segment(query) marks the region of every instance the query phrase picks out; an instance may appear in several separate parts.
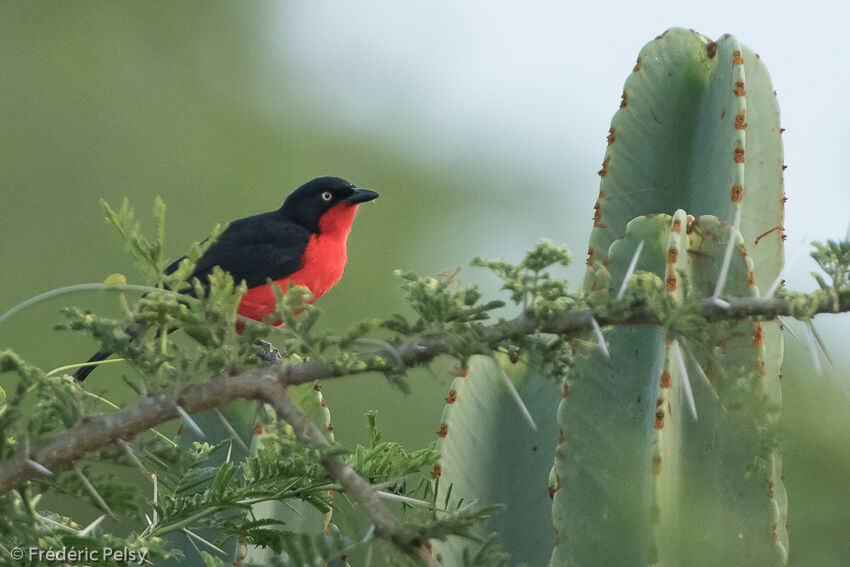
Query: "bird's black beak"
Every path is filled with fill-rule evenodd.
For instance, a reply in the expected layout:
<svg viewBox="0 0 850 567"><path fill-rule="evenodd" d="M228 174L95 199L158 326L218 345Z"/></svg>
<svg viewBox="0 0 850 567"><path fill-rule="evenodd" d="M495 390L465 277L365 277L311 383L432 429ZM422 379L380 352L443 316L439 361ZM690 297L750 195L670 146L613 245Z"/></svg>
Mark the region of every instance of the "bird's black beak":
<svg viewBox="0 0 850 567"><path fill-rule="evenodd" d="M373 200L377 198L379 194L373 191L366 189L356 189L353 194L343 200L350 204L357 204Z"/></svg>

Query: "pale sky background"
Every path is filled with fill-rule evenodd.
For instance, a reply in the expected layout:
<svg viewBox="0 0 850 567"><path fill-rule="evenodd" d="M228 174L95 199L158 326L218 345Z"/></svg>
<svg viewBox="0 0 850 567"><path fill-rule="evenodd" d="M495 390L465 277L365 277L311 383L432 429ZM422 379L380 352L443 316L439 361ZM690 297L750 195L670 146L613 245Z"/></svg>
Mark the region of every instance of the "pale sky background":
<svg viewBox="0 0 850 567"><path fill-rule="evenodd" d="M268 23L278 49L271 58L284 58L287 66L302 67L302 84L283 87L312 104L330 123L385 137L426 160L477 159L483 168L507 171L528 181L527 198L540 199L540 210L561 209L566 219L583 219L583 226L543 226L545 235L570 244L577 258L586 243L609 122L618 105L623 84L641 47L670 26L687 27L715 39L730 32L759 54L771 73L780 103L785 142L788 258L802 240L844 237L850 223L850 199L846 171L847 132L850 125L850 44L847 40L850 4L835 2L616 2L595 4L571 2L449 2L408 3L389 0L363 3L303 2L280 7L285 16ZM812 289L813 262L800 253L787 278L792 289ZM560 186L584 188L578 199L559 194ZM513 242L518 253L530 244L506 237L497 250ZM471 241L492 242L494 234L470 235ZM539 218L526 221L540 236ZM274 100L263 101L273 109Z"/></svg>
<svg viewBox="0 0 850 567"><path fill-rule="evenodd" d="M479 215L499 229L464 235L465 241L445 252L446 266L464 265L472 255L504 256L514 261L541 236L569 245L575 257L569 280L580 284L585 249L599 183L598 172L610 119L617 109L623 84L641 47L669 27L689 27L713 39L730 32L760 55L771 74L780 104L785 153L787 259L795 258L785 277L790 290L811 291L817 286L809 274L816 268L802 242L844 237L850 226L850 192L847 180L850 81L849 2L623 2L591 3L544 1L516 3L486 1L409 3L389 0L352 3L320 1L279 4L280 17L269 20L269 62L300 71L300 84L282 84L271 78L258 102L273 116L280 89L301 99L313 114L325 117L329 128L343 128L392 141L399 149L420 157L423 164L469 160L493 174L493 202L483 203ZM840 339L850 327L845 317L820 317L817 322L835 356L846 366L850 358ZM524 201L518 212L505 205L518 197Z"/></svg>

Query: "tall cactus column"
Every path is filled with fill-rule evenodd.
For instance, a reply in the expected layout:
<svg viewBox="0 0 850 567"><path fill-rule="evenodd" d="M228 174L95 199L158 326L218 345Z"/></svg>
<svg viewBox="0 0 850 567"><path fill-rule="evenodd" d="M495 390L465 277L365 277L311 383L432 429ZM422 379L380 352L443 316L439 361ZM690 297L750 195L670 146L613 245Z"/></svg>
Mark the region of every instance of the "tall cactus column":
<svg viewBox="0 0 850 567"><path fill-rule="evenodd" d="M553 511L557 539L551 565L784 565L787 557L786 502L774 432L780 401L779 375L783 342L776 322L699 325L670 321L665 328L629 327L607 331L611 360L593 352L581 357L557 416L562 433L555 460L556 483ZM782 158L778 106L767 72L757 56L728 35L715 43L693 32L673 28L642 49L611 125L589 251L586 291L608 301L619 286L639 242L644 242L636 284L659 288L675 306L690 298L756 295L770 286L782 266L783 215ZM683 369L690 375L691 397Z"/></svg>

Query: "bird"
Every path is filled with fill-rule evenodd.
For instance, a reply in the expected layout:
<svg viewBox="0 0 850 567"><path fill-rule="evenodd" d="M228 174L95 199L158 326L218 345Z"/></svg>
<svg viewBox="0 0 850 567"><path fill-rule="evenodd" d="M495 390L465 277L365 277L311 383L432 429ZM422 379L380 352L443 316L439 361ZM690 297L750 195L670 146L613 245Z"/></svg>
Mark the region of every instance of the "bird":
<svg viewBox="0 0 850 567"><path fill-rule="evenodd" d="M347 259L347 240L359 205L377 198L379 193L358 187L340 177L319 177L300 186L287 197L279 209L232 221L197 261L189 280L196 277L203 285L217 266L232 276L235 282L245 281L247 290L242 297L237 311L239 315L260 321L276 310L276 297L271 285L278 285L285 292L289 285L307 286L315 301L341 280ZM80 367L74 374L76 381L82 381L97 367L96 363L109 357L113 353L102 350L94 354L85 366ZM166 275L174 272L184 257L174 262L165 269Z"/></svg>

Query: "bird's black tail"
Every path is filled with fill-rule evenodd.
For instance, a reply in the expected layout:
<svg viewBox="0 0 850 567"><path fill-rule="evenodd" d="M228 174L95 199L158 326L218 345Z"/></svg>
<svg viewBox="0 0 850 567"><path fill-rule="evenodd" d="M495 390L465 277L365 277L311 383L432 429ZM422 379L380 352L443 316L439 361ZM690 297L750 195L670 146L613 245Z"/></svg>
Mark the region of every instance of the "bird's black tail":
<svg viewBox="0 0 850 567"><path fill-rule="evenodd" d="M73 375L76 381L81 382L99 365L89 365L79 368ZM97 351L88 361L89 363L98 362L106 359L113 353L108 351Z"/></svg>

